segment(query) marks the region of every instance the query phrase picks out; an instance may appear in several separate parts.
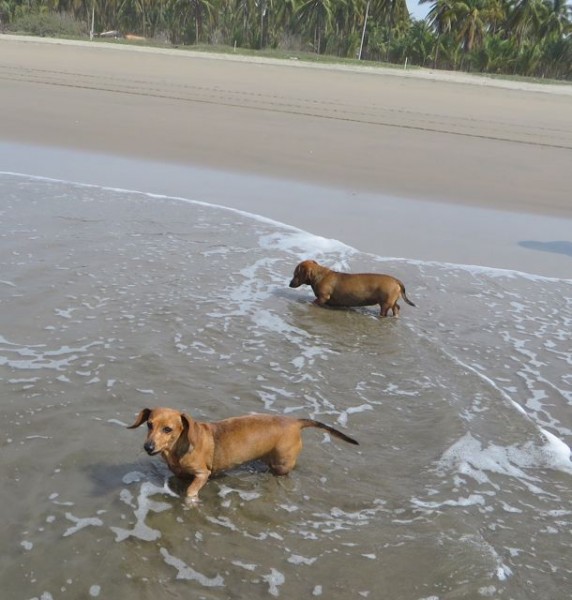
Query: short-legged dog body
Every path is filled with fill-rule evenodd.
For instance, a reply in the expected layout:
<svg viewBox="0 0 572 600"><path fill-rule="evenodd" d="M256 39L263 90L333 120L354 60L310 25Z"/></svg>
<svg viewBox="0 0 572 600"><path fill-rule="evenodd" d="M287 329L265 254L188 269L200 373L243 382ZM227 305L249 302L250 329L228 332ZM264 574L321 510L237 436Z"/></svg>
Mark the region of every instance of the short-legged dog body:
<svg viewBox="0 0 572 600"><path fill-rule="evenodd" d="M129 429L136 428L147 421L148 433L143 447L150 456L160 454L175 475L184 479L193 478L186 491L187 498L194 500L212 473L223 471L253 460L264 460L275 475L285 475L293 469L302 447L301 430L308 427L320 428L349 443L358 444L358 442L329 426L314 420L268 415L251 415L231 418L212 423L200 422L179 411L167 408L144 408Z"/></svg>
<svg viewBox="0 0 572 600"><path fill-rule="evenodd" d="M323 266L312 260L305 260L297 265L289 287L296 288L305 284L311 286L316 297L315 304L336 307L366 306L380 304L380 316L387 316L390 309L395 317L399 315L400 307L397 301L401 298L411 306L416 306L406 296L404 284L396 278L389 275L368 273L352 274L337 272Z"/></svg>

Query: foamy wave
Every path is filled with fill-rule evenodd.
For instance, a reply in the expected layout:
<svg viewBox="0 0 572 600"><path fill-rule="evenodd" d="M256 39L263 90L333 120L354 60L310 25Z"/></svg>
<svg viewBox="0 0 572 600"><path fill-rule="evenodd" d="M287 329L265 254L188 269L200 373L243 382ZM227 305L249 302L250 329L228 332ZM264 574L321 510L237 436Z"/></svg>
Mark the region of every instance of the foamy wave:
<svg viewBox="0 0 572 600"><path fill-rule="evenodd" d="M542 480L539 473L535 475L535 470L548 468L559 469L572 474L572 469L570 463L570 449L560 440L551 434L545 444L540 445L530 441L521 445L503 446L489 443L486 447L469 433L468 433L446 450L439 463L440 469L444 472L454 471L470 477L480 484L487 483L496 489L500 489L498 484L490 479L489 474L503 475L507 477L513 477L525 484L532 493L539 494L545 493L540 486Z"/></svg>
<svg viewBox="0 0 572 600"><path fill-rule="evenodd" d="M321 237L300 229L261 215L219 204L182 197L151 193L138 190L99 185L8 171L0 171L0 175L10 176L39 181L51 182L119 193L136 194L149 198L154 198L160 200L174 200L214 209L228 211L278 228L291 235L274 234L261 238L261 245L289 252L301 259L308 258L307 254L311 253L314 258L327 257L332 253L341 253L346 257L332 263L330 267L343 269L347 267L347 259L358 250L340 241ZM572 284L572 279L562 279L530 274L522 271L496 268L491 267L434 261L424 261L408 258L375 256L375 260L381 262L398 261L417 266L430 266L449 269L461 269L471 274L505 278L522 278L532 281L546 281L563 282Z"/></svg>
<svg viewBox="0 0 572 600"><path fill-rule="evenodd" d="M153 541L158 539L162 536L160 531L149 526L146 522L146 518L150 512L157 513L172 509L171 505L165 502L159 502L151 499L152 496L167 494L173 496L166 483L162 486L158 486L146 480L141 486L136 502L134 504L132 494L127 490L122 492L120 496L123 502L134 509L133 513L137 523L130 529L114 526L110 528L115 534L117 542L121 542L130 537L133 537L145 541Z"/></svg>
<svg viewBox="0 0 572 600"><path fill-rule="evenodd" d="M204 587L210 588L215 587L224 587L225 585L224 579L221 575L217 575L214 577L208 577L192 568L180 559L170 554L166 548L160 548L160 553L164 559L166 564L175 568L177 572L176 579L195 581Z"/></svg>
<svg viewBox="0 0 572 600"><path fill-rule="evenodd" d="M67 345L50 349L43 349L47 347L42 344L21 345L11 342L0 336L0 358L0 366L6 366L18 370L37 370L44 369L61 371L71 367L75 363L86 356L94 347L101 346L104 342L96 341L80 346L71 347Z"/></svg>

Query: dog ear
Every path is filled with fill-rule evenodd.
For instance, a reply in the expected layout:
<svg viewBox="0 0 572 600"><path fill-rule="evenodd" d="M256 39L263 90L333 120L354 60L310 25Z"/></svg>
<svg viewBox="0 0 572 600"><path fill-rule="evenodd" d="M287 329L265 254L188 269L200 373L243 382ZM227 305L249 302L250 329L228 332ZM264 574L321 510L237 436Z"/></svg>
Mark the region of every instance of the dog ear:
<svg viewBox="0 0 572 600"><path fill-rule="evenodd" d="M183 426L183 431L185 434L188 433L190 426L191 418L185 414L181 412L181 419Z"/></svg>
<svg viewBox="0 0 572 600"><path fill-rule="evenodd" d="M307 283L309 283L310 278L314 277L316 270L319 266L317 262L313 260L307 260L304 266L304 271L303 276L307 279Z"/></svg>
<svg viewBox="0 0 572 600"><path fill-rule="evenodd" d="M194 423L190 416L189 416L181 412L181 419L183 426L183 431L182 435L185 436L189 444L189 452L193 449L196 444L196 437L194 429Z"/></svg>
<svg viewBox="0 0 572 600"><path fill-rule="evenodd" d="M129 429L137 428L138 427L143 423L147 421L151 413L151 409L147 408L143 408L140 412L136 420L132 425L127 427Z"/></svg>

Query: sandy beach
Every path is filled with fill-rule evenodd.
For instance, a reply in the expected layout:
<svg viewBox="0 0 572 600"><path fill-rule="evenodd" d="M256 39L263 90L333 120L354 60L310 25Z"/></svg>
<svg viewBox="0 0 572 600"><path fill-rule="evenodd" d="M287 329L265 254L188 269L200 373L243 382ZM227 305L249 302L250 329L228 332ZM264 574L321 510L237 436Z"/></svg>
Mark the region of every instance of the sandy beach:
<svg viewBox="0 0 572 600"><path fill-rule="evenodd" d="M405 202L423 202L446 203L460 211L474 207L558 218L572 218L569 170L572 156L572 86L509 82L459 74L310 65L295 61L257 60L172 50L157 50L104 43L72 42L0 36L0 76L2 80L0 142L23 145L20 153L4 148L1 165L5 171L28 164L27 173L66 176L84 181L76 160L69 160L69 152L83 152L173 166L179 172L153 176L154 186L145 182L148 169L119 167L119 158L105 164L92 159L84 170L92 176L100 169L96 183L127 186L159 193L174 193L256 212L323 235L337 236L351 244L361 240L361 250L379 250L379 238L387 238L392 249L403 234L396 235L391 216L395 211L405 210L398 228L405 231L410 224L422 236L428 220L415 221L416 207ZM216 173L261 176L292 183L292 189L270 185L262 196ZM452 214L435 214L432 248L452 244L441 235L444 220L453 218L445 232L456 228ZM312 201L296 192L294 184L322 186L338 191L338 197L312 192ZM450 256L419 250L425 259L452 260ZM46 157L29 148L60 149ZM471 256L453 254L454 262L473 261ZM197 169L212 170L208 179L197 177ZM379 225L371 231L366 225L374 218ZM380 202L380 198L394 198L394 206ZM183 170L195 169L193 183ZM409 246L417 236L409 231Z"/></svg>
<svg viewBox="0 0 572 600"><path fill-rule="evenodd" d="M0 540L2 598L119 598L126 600L189 598L451 599L456 598L559 598L571 588L572 503L572 395L570 329L572 318L571 88L484 80L461 75L308 66L98 44L0 38L0 384L3 530ZM186 505L164 461L143 451L144 432L126 430L142 407L177 407L201 422L259 412L320 420L359 440L357 448L307 430L297 468L286 477L276 477L255 463L210 478L197 504ZM403 304L400 318L379 318L378 306L343 309L316 307L311 287L289 288L294 266L309 257L334 268L397 275L416 307Z"/></svg>

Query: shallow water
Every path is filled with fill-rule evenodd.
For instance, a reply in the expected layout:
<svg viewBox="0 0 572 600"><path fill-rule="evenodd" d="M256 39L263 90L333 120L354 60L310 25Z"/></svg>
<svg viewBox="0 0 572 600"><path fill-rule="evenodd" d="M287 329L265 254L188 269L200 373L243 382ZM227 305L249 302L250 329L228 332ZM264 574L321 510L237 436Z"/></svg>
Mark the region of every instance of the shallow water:
<svg viewBox="0 0 572 600"><path fill-rule="evenodd" d="M571 374L572 281L499 270L378 257L265 219L206 204L144 194L5 174L0 176L0 384L2 465L2 590L5 598L257 598L280 597L455 599L460 598L563 598L572 583L569 549L572 543ZM315 417L359 439L358 449L308 429L297 469L287 478L276 478L254 465L212 479L201 492L201 504L189 509L169 487L170 474L160 460L142 452L144 431L124 429L143 406L170 405L206 421L257 411ZM309 257L339 269L383 271L400 276L417 308L402 306L402 319L378 319L375 309L335 310L315 308L310 288L287 288L295 263Z"/></svg>

